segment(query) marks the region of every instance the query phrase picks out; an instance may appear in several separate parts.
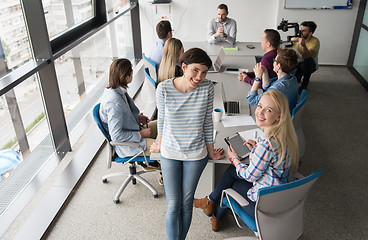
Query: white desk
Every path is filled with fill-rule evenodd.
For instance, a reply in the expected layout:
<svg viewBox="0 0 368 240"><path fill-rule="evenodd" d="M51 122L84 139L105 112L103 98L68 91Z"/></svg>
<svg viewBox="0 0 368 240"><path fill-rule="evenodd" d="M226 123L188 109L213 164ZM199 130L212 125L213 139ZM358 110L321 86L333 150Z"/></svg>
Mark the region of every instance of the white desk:
<svg viewBox="0 0 368 240"><path fill-rule="evenodd" d="M185 51L191 48L197 47L202 49L206 51L206 52L209 56L218 55L219 51L224 47L225 48L229 48L238 47L238 51L225 51L227 57L228 56L252 56L250 57L259 56L257 55L262 56L266 53L262 50L260 42L237 42L233 45L228 43L222 42L224 43L218 43L210 44L206 42L184 42L183 45L184 45L184 49ZM256 48L250 49L246 46L248 45L252 45Z"/></svg>
<svg viewBox="0 0 368 240"><path fill-rule="evenodd" d="M246 97L251 87L250 84L239 81L236 74L223 73L222 71L227 67L244 68L252 69L255 64L254 56L242 56L236 55L234 56L227 56L220 72L218 73L208 73L206 78L210 80L218 82L215 86L214 108L223 108L221 93L221 83L223 84L226 96L226 100L232 100L239 101L241 105L241 109L248 109L248 105ZM226 152L226 158L223 160L210 160L201 176L195 195L196 198L201 198L211 193L217 183L230 163ZM229 127L225 128L221 122L214 122L214 126L217 133L215 140L215 148L222 147L227 151L228 147L223 139L228 136L243 131L256 128L256 125L250 126ZM251 115L254 119L255 106L251 106Z"/></svg>

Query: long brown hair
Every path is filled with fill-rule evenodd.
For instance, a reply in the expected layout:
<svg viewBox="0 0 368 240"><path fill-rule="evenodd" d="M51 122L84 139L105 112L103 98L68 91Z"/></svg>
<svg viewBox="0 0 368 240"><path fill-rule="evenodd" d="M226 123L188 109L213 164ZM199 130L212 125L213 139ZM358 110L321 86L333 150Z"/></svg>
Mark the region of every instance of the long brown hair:
<svg viewBox="0 0 368 240"><path fill-rule="evenodd" d="M133 71L131 62L127 59L123 58L119 59L117 59L113 61L114 62L110 65L109 76L109 82L106 88L117 88L120 86L124 88L127 88L127 78L131 75Z"/></svg>

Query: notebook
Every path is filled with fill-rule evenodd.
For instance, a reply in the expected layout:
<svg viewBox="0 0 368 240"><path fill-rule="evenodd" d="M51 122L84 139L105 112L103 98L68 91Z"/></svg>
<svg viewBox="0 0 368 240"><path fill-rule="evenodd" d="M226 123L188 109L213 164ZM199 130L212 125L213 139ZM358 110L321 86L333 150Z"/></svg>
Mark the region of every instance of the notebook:
<svg viewBox="0 0 368 240"><path fill-rule="evenodd" d="M226 55L224 50L223 49L222 47L221 49L215 60L215 61L212 62L212 65L208 71L209 72L219 72L224 61Z"/></svg>

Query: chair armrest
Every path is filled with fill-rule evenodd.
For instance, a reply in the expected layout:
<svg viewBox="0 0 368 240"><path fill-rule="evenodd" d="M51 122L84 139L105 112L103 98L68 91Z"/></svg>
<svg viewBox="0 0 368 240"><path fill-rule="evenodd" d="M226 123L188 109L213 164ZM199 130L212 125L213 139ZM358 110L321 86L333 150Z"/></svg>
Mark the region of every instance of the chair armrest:
<svg viewBox="0 0 368 240"><path fill-rule="evenodd" d="M298 172L296 172L294 178L295 176L296 181L297 180L304 178L306 176L304 176Z"/></svg>
<svg viewBox="0 0 368 240"><path fill-rule="evenodd" d="M136 148L141 148L142 146L137 143L131 142L116 142L112 141L109 143L113 146L128 146Z"/></svg>
<svg viewBox="0 0 368 240"><path fill-rule="evenodd" d="M249 204L249 203L246 199L233 189L232 188L228 188L228 189L223 190L223 194L225 192L226 194L230 196L242 207L248 206Z"/></svg>

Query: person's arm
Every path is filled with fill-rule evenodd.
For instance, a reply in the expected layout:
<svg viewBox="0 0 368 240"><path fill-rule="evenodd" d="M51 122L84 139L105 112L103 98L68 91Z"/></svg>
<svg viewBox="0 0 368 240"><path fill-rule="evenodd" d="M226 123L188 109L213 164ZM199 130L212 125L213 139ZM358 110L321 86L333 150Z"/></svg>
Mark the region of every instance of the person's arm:
<svg viewBox="0 0 368 240"><path fill-rule="evenodd" d="M215 34L217 31L218 30L214 28L214 26L215 24L213 19L209 20L209 21L207 25L207 39L208 43L214 43L216 40Z"/></svg>
<svg viewBox="0 0 368 240"><path fill-rule="evenodd" d="M271 83L271 81L267 70L264 67L262 77L262 88L266 90L270 85Z"/></svg>
<svg viewBox="0 0 368 240"><path fill-rule="evenodd" d="M271 160L271 155L272 153L270 149L272 149L269 142L267 140L263 139L259 141L258 141L256 146L255 147L252 151L249 157L249 166L242 164L235 165L238 176L250 182L254 182L260 178L268 167L269 164Z"/></svg>
<svg viewBox="0 0 368 240"><path fill-rule="evenodd" d="M316 55L316 52L312 49L308 49L306 45L305 39L303 38L299 38L299 43L302 49L302 50L301 54L304 59L306 59L312 57Z"/></svg>
<svg viewBox="0 0 368 240"><path fill-rule="evenodd" d="M150 152L160 152L161 146L161 144L162 136L157 136L156 142L153 143L150 148Z"/></svg>
<svg viewBox="0 0 368 240"><path fill-rule="evenodd" d="M262 95L263 94L258 95L258 90L261 85L261 80L265 69L262 67L261 63L257 63L254 68L255 78L252 86L250 91L249 92L247 97L248 103L248 104L253 105L257 105Z"/></svg>
<svg viewBox="0 0 368 240"><path fill-rule="evenodd" d="M116 103L111 104L111 105L106 107L107 115L107 121L109 133L112 141L120 142L124 141L135 142L140 142L141 138L141 136L139 132L138 123L137 126L137 131L133 131L125 130L127 124L124 124L124 120L122 119L131 119L128 115L128 105L121 103L126 103L117 101Z"/></svg>
<svg viewBox="0 0 368 240"><path fill-rule="evenodd" d="M208 154L210 159L216 160L221 159L226 157L223 154L224 150L221 148L215 149L214 146L214 138L213 140L214 130L212 116L213 107L214 93L214 87L212 83L209 83L209 90L206 109L206 113L204 121L203 128L206 146Z"/></svg>
<svg viewBox="0 0 368 240"><path fill-rule="evenodd" d="M160 83L157 88L156 91L156 95L157 111L158 109L157 116L157 126L158 136L161 138L162 138L163 134L164 121L165 117L165 107L164 102L165 100L164 91L162 87L164 84L165 83ZM160 142L160 147L161 145L161 140L160 138L159 144Z"/></svg>
<svg viewBox="0 0 368 240"><path fill-rule="evenodd" d="M234 44L236 42L237 30L237 26L236 21L232 19L232 23L230 27L229 32L225 38L227 42L228 42L232 44Z"/></svg>

